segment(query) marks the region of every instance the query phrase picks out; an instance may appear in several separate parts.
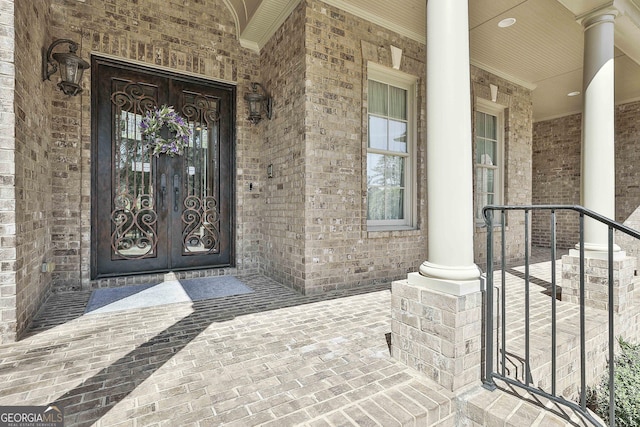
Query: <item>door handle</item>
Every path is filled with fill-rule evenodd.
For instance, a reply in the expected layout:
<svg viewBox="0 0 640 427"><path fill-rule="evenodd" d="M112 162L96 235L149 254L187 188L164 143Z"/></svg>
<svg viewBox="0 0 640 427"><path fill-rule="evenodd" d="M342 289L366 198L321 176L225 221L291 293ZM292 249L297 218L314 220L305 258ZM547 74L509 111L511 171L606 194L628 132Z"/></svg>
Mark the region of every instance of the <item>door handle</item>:
<svg viewBox="0 0 640 427"><path fill-rule="evenodd" d="M167 184L166 175L163 173L160 178L160 189L161 207L164 211L165 205L165 198L167 190Z"/></svg>
<svg viewBox="0 0 640 427"><path fill-rule="evenodd" d="M178 174L175 174L173 178L174 196L174 211L178 212L179 208L179 203L178 203L180 192L180 179Z"/></svg>

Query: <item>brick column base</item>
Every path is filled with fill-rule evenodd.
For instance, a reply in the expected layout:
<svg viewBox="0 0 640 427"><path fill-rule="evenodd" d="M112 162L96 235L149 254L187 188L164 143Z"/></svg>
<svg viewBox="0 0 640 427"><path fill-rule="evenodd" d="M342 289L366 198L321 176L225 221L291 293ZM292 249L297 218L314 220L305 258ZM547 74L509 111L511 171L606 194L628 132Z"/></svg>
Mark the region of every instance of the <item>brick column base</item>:
<svg viewBox="0 0 640 427"><path fill-rule="evenodd" d="M477 292L459 296L431 290L419 285L411 285L405 280L392 282L392 356L408 366L421 372L448 390L457 391L470 384L481 381L482 292Z"/></svg>
<svg viewBox="0 0 640 427"><path fill-rule="evenodd" d="M602 310L608 310L608 261L606 257L588 258L588 252L585 256L585 305L591 307ZM637 261L635 257L629 257L622 253L613 260L613 273L614 313L623 313L632 302L631 298L634 287L634 277ZM562 256L562 300L579 304L580 270L580 259L578 250L571 250L569 255Z"/></svg>

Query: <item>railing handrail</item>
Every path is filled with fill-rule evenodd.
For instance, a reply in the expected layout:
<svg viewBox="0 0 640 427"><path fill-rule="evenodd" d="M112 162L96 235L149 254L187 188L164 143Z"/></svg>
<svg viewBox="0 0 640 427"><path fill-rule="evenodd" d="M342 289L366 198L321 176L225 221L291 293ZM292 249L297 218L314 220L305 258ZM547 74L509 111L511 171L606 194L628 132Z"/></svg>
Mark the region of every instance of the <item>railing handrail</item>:
<svg viewBox="0 0 640 427"><path fill-rule="evenodd" d="M487 225L489 225L486 212L490 210L494 211L499 210L503 210L507 211L512 210L531 210L570 210L578 212L631 236L639 240L640 240L640 232L625 225L602 215L596 212L579 205L488 205L483 208L483 216Z"/></svg>
<svg viewBox="0 0 640 427"><path fill-rule="evenodd" d="M483 215L487 228L487 268L486 275L487 283L485 344L485 371L484 386L491 390L497 388L493 379L498 379L568 406L578 411L588 420L596 426L601 425L589 412L586 407L586 361L585 350L586 346L585 333L585 261L584 216L608 226L608 270L609 368L609 422L611 427L615 426L614 381L614 348L613 251L613 229L640 240L640 232L591 210L579 205L523 205L519 206L497 205L488 205L483 208ZM524 382L508 377L504 371L506 347L506 323L502 324L501 337L502 347L502 374L493 368L493 234L495 224L493 220L493 211L500 211L502 215L502 283L501 302L503 323L505 314L505 268L505 231L507 211L524 211L525 267L525 356L527 371ZM579 241L578 245L580 262L579 293L580 315L580 358L581 372L580 405L556 395L556 297L557 287L555 274L556 250L556 211L576 211L579 215ZM551 376L552 389L551 393L532 387L530 374L529 313L529 213L538 210L551 211L551 233L552 317Z"/></svg>

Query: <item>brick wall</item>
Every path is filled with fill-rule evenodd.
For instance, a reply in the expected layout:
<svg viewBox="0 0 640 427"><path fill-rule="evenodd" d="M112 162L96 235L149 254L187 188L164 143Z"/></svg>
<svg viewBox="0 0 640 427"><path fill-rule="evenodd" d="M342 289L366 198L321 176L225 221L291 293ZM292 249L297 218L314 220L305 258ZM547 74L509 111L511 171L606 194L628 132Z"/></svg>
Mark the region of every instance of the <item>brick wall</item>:
<svg viewBox="0 0 640 427"><path fill-rule="evenodd" d="M41 0L32 2L16 2L14 11L9 9L9 2L2 2L2 20L15 19L15 46L3 46L2 52L13 52L15 68L15 96L14 100L15 116L7 111L2 121L3 125L15 122L12 131L2 132L7 144L0 153L1 174L7 174L3 182L7 184L14 184L2 189L3 208L15 208L15 212L10 214L15 220L14 226L3 227L2 247L3 251L2 262L3 280L0 286L0 299L13 293L15 299L12 306L1 305L3 325L10 325L15 320L15 330L3 335L8 339L19 338L44 300L51 282L51 274L41 272L41 264L45 261L51 261L51 222L52 210L51 187L51 161L48 144L48 107L45 94L49 91L49 82L43 83L41 77L41 48L48 46L49 41L46 30L49 6L48 1ZM11 150L8 135L15 135L15 150ZM8 75L2 86L8 88L10 84ZM7 66L2 69L9 71L11 59L7 58ZM9 27L10 22L1 22ZM9 177L14 174L15 182Z"/></svg>
<svg viewBox="0 0 640 427"><path fill-rule="evenodd" d="M260 239L260 209L262 201L258 192L249 192L249 184L260 189L265 178L259 161L261 128L251 129L247 120L248 112L243 96L252 81L260 81L258 54L240 47L233 18L224 0L190 1L186 8L183 1L145 0L134 2L127 0L104 1L98 0L69 1L52 0L50 30L54 38L70 38L79 42L81 56L89 62L91 52L180 72L190 73L207 78L236 82L238 87L236 110L236 166L237 170L236 213L236 261L238 270L249 273L258 271L258 250ZM90 69L83 79L84 94L70 100L56 92L51 98L52 112L52 156L55 161L53 184L55 206L53 232L56 267L54 281L56 290L69 290L92 286L108 286L140 283L140 278L122 278L90 282L91 188L91 148Z"/></svg>
<svg viewBox="0 0 640 427"><path fill-rule="evenodd" d="M272 121L262 124L267 130L262 141L261 176L266 176L268 166L272 164L273 178L267 179L263 189L264 205L262 219L264 238L261 248L262 269L265 274L300 291L304 289L305 273L304 269L305 207L305 157L306 153L305 120L305 2L301 2L262 50L261 61L264 81L274 100L274 115Z"/></svg>
<svg viewBox="0 0 640 427"><path fill-rule="evenodd" d="M308 0L306 11L306 55L305 186L304 251L305 291L311 293L335 288L385 282L405 277L408 272L415 271L426 258L426 233L424 216L417 218L420 229L411 231L377 232L368 231L366 227L366 149L367 145L366 124L367 61L391 67L390 44L403 49L401 71L418 77L418 141L424 141L424 74L424 46L320 2ZM417 168L418 198L423 208L425 197L425 143L417 143ZM419 210L419 215L424 215L424 208Z"/></svg>
<svg viewBox="0 0 640 427"><path fill-rule="evenodd" d="M640 230L640 101L617 106L615 117L615 143L616 157L615 161L616 173L616 220L636 230ZM640 242L619 233L616 236L616 242L629 255L640 257Z"/></svg>
<svg viewBox="0 0 640 427"><path fill-rule="evenodd" d="M575 114L557 119L534 123L533 136L534 140L533 159L533 204L580 204L580 168L581 114ZM559 248L570 248L578 242L578 225L576 215L570 212L561 212L557 212L556 241ZM533 215L532 228L532 244L548 248L551 234L549 215L540 212Z"/></svg>
<svg viewBox="0 0 640 427"><path fill-rule="evenodd" d="M0 106L0 259L0 344L15 340L16 324L16 275L18 268L16 253L16 200L15 181L16 177L14 160L16 143L15 136L15 79L14 0L0 0L0 96L3 101Z"/></svg>
<svg viewBox="0 0 640 427"><path fill-rule="evenodd" d="M534 123L534 147L533 158L534 170L533 191L535 204L580 204L580 157L581 135L581 114ZM638 183L640 158L640 101L616 106L615 115L616 220L635 229L640 229L640 187ZM579 241L577 216L573 214L559 214L557 222L557 243L560 248L570 248ZM550 235L548 217L534 217L532 243L542 246L549 246ZM627 253L636 256L640 253L640 243L617 234L616 241Z"/></svg>
<svg viewBox="0 0 640 427"><path fill-rule="evenodd" d="M474 99L491 100L489 84L498 85L498 96L496 102L505 107L504 114L504 199L501 204L516 205L526 205L531 204L532 181L532 138L533 116L531 91L481 69L471 66L472 88ZM525 241L524 234L524 216L510 212L507 217L506 252L507 261L518 261L524 256ZM476 263L484 270L486 266L486 247L487 243L486 226L476 226L474 242ZM494 250L499 251L500 231L497 227L494 231ZM499 259L498 253L494 253L494 259Z"/></svg>

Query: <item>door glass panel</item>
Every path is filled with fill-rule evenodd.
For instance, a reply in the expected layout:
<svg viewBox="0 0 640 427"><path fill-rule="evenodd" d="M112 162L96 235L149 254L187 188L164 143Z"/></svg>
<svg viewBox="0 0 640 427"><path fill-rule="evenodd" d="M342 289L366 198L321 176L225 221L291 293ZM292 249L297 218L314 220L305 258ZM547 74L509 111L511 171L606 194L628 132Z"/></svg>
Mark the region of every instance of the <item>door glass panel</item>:
<svg viewBox="0 0 640 427"><path fill-rule="evenodd" d="M189 255L207 253L220 253L220 222L219 191L217 178L219 171L219 137L218 133L219 107L219 98L190 93L184 93L184 104L182 111L192 130L192 136L182 158L183 162L183 177L185 185L180 187L186 192L182 198L182 255Z"/></svg>
<svg viewBox="0 0 640 427"><path fill-rule="evenodd" d="M157 244L157 222L156 203L154 199L155 163L149 151L145 146L139 128L139 124L146 110L156 106L154 89L137 84L117 81L111 98L113 111L113 151L111 233L111 259L134 259L154 257Z"/></svg>

